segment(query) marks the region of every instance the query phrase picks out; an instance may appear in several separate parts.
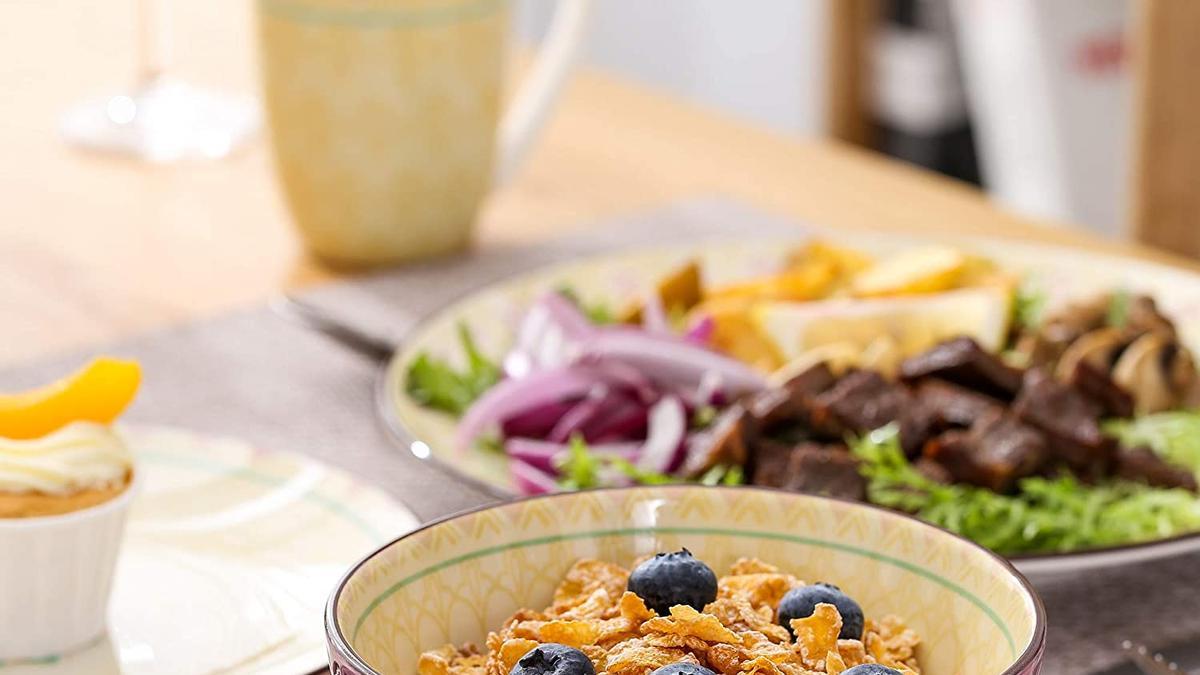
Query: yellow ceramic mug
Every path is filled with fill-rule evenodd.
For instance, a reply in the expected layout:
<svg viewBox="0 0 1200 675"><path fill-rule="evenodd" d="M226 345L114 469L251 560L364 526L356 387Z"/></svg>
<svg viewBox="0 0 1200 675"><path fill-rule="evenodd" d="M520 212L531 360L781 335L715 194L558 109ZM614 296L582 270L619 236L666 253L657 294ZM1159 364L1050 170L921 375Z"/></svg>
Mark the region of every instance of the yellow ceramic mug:
<svg viewBox="0 0 1200 675"><path fill-rule="evenodd" d="M457 250L468 242L477 208L495 180L502 180L512 171L532 141L570 68L584 28L589 0L560 0L549 36L526 84L501 123L499 112L509 21L508 0L258 0L266 105L277 167L293 215L311 251L331 263L356 266L384 264Z"/></svg>

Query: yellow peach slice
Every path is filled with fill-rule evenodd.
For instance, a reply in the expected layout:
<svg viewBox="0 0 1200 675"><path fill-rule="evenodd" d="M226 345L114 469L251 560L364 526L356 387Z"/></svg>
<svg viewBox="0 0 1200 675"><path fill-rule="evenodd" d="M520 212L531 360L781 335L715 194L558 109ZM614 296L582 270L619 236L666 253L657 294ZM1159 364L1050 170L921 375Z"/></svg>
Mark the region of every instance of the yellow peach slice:
<svg viewBox="0 0 1200 675"><path fill-rule="evenodd" d="M0 396L0 436L15 439L29 439L44 436L72 422L81 421L108 423L116 419L134 398L141 381L141 370L138 362L101 356L76 373L43 387L25 392Z"/></svg>

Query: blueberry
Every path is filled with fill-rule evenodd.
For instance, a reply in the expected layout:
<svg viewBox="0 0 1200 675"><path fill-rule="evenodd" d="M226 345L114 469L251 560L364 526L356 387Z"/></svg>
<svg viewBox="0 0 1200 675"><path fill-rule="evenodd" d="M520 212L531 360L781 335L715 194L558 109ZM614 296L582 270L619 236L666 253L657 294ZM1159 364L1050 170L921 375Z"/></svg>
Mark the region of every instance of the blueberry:
<svg viewBox="0 0 1200 675"><path fill-rule="evenodd" d="M650 675L716 675L712 670L697 664L681 662L664 666L652 671Z"/></svg>
<svg viewBox="0 0 1200 675"><path fill-rule="evenodd" d="M900 671L877 664L862 664L843 671L842 675L902 675Z"/></svg>
<svg viewBox="0 0 1200 675"><path fill-rule="evenodd" d="M856 602L837 587L830 584L819 583L790 590L780 602L778 609L778 623L791 631L790 620L806 618L813 614L817 605L822 603L834 605L842 618L843 624L839 635L839 639L862 639L864 625L864 615L862 609Z"/></svg>
<svg viewBox="0 0 1200 675"><path fill-rule="evenodd" d="M511 670L509 675L595 675L595 669L590 659L580 650L556 643L544 643L533 649L520 658Z"/></svg>
<svg viewBox="0 0 1200 675"><path fill-rule="evenodd" d="M701 612L706 604L716 599L717 589L717 579L713 570L697 559L686 549L673 553L661 553L637 566L630 575L627 589L639 596L647 606L661 616L666 616L673 605L687 605Z"/></svg>

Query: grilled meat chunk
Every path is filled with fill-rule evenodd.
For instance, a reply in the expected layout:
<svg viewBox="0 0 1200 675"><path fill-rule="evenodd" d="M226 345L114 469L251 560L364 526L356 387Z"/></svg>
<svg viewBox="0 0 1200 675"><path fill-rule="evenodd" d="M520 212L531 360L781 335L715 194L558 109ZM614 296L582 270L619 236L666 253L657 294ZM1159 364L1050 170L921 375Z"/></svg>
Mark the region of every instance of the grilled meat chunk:
<svg viewBox="0 0 1200 675"><path fill-rule="evenodd" d="M770 388L753 395L746 399L745 406L754 423L754 429L751 435L770 434L772 430L791 424L802 423L809 423L810 412L814 398L833 385L837 379L825 363L819 363L795 376L781 387Z"/></svg>
<svg viewBox="0 0 1200 675"><path fill-rule="evenodd" d="M919 456L926 441L936 433L939 423L939 419L934 411L910 393L909 398L911 402L902 409L899 421L899 437L901 448L910 460Z"/></svg>
<svg viewBox="0 0 1200 675"><path fill-rule="evenodd" d="M917 401L927 409L939 426L960 427L970 427L975 420L992 412L1003 410L1003 403L991 397L938 379L926 379L919 382L914 389Z"/></svg>
<svg viewBox="0 0 1200 675"><path fill-rule="evenodd" d="M903 386L888 381L875 371L859 370L845 375L830 388L814 399L811 413L813 426L818 430L835 438L850 433L863 433L882 427L898 419L903 409L910 401L909 394Z"/></svg>
<svg viewBox="0 0 1200 675"><path fill-rule="evenodd" d="M1012 409L1022 421L1043 431L1048 437L1051 458L1061 459L1084 478L1095 477L1107 473L1115 445L1113 441L1102 433L1099 426L1100 406L1074 388L1055 380L1042 369L1034 368L1026 372L1020 393Z"/></svg>
<svg viewBox="0 0 1200 675"><path fill-rule="evenodd" d="M864 370L849 373L828 389L813 399L809 417L814 429L832 438L840 438L850 434L866 433L895 422L899 422L901 445L909 457L918 453L932 427L932 419L925 409L916 402L907 388L902 384L886 380L877 372Z"/></svg>
<svg viewBox="0 0 1200 675"><path fill-rule="evenodd" d="M1098 405L1103 415L1110 417L1127 418L1132 416L1134 411L1134 403L1131 395L1115 383L1106 372L1086 362L1078 362L1072 370L1067 380L1068 384Z"/></svg>
<svg viewBox="0 0 1200 675"><path fill-rule="evenodd" d="M1021 375L1019 371L1005 364L996 356L986 351L969 337L961 337L944 342L921 354L906 359L900 366L900 375L903 380L911 382L928 377L933 377L950 382L1005 401L1012 401L1021 385Z"/></svg>
<svg viewBox="0 0 1200 675"><path fill-rule="evenodd" d="M860 500L866 498L866 481L859 473L859 462L844 445L812 442L801 443L793 446L767 440L756 446L757 464L752 478L754 484L786 489L790 491Z"/></svg>
<svg viewBox="0 0 1200 675"><path fill-rule="evenodd" d="M933 460L926 457L920 457L913 465L917 472L936 483L946 484L950 484L954 482L954 477L944 466Z"/></svg>
<svg viewBox="0 0 1200 675"><path fill-rule="evenodd" d="M969 431L948 431L927 442L924 449L924 459L939 463L955 481L979 486L1001 493L1010 491L1019 479L1035 474L1045 463L1047 452L1044 436L1036 430L1025 425L1012 416L1003 412L997 412L978 419Z"/></svg>
<svg viewBox="0 0 1200 675"><path fill-rule="evenodd" d="M750 448L750 461L748 472L751 484L780 488L784 487L788 479L788 469L791 453L796 445L765 438L756 441Z"/></svg>
<svg viewBox="0 0 1200 675"><path fill-rule="evenodd" d="M748 450L749 433L746 409L741 405L735 403L721 412L709 427L695 436L691 443L701 444L694 448L695 452L688 452L691 458L684 468L685 474L692 477L699 476L718 465L746 465L751 459Z"/></svg>
<svg viewBox="0 0 1200 675"><path fill-rule="evenodd" d="M756 432L769 432L770 429L783 423L790 422L805 416L805 409L802 399L786 388L769 388L745 398L745 407L750 416L754 420Z"/></svg>
<svg viewBox="0 0 1200 675"><path fill-rule="evenodd" d="M977 419L969 431L971 442L975 446L980 465L985 467L989 476L988 486L998 492L1005 492L1019 479L1035 474L1044 466L1048 456L1048 449L1044 434L1023 423L1011 414L1003 411L993 411Z"/></svg>
<svg viewBox="0 0 1200 675"><path fill-rule="evenodd" d="M1132 448L1120 447L1116 453L1115 466L1115 475L1121 478L1141 482L1155 487L1168 488L1181 488L1196 492L1198 488L1195 475L1187 469L1173 465L1160 457L1149 448L1139 447Z"/></svg>
<svg viewBox="0 0 1200 675"><path fill-rule="evenodd" d="M787 480L783 487L791 491L830 496L861 501L866 498L866 482L859 472L859 461L842 445L823 445L815 443L807 443L796 446L791 453L787 470Z"/></svg>
<svg viewBox="0 0 1200 675"><path fill-rule="evenodd" d="M783 387L798 396L811 398L818 395L831 387L837 379L826 362L821 362L803 371L786 382Z"/></svg>

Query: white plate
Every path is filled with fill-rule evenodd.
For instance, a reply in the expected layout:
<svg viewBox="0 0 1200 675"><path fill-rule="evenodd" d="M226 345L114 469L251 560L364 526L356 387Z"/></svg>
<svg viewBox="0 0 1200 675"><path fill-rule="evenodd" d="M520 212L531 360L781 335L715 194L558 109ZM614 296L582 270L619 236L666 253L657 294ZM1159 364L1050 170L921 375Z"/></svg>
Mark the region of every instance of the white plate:
<svg viewBox="0 0 1200 675"><path fill-rule="evenodd" d="M259 450L241 441L208 437L178 430L140 427L122 430L135 452L143 481L127 526L111 604L109 633L98 645L44 664L14 664L0 668L1 675L197 675L220 672L247 675L299 675L322 667L326 662L322 612L329 593L347 567L366 554L419 524L414 515L387 495L337 469L297 455Z"/></svg>
<svg viewBox="0 0 1200 675"><path fill-rule="evenodd" d="M380 410L397 437L416 455L499 494L515 494L503 455L475 450L458 453L453 444L456 420L447 415L421 407L404 392L404 378L411 361L424 351L460 363L463 357L456 334L458 324L467 324L484 354L502 354L511 343L514 320L540 293L567 284L587 299L616 303L653 284L667 270L690 258L700 259L708 283L725 283L749 277L779 266L787 252L806 238L805 234L789 239L747 237L739 240L719 239L631 250L553 265L486 287L446 307L416 328L392 361L381 387ZM1176 322L1181 338L1195 352L1200 352L1200 274L1135 259L1058 246L1017 242L1003 239L965 236L941 238L942 242L954 244L989 257L1004 266L1030 275L1047 293L1050 307L1106 289L1121 288L1150 293ZM1037 579L1094 568L1118 566L1200 550L1200 532L1170 540L1109 549L1015 558L1017 568ZM910 236L821 231L810 234L879 255L928 243Z"/></svg>

